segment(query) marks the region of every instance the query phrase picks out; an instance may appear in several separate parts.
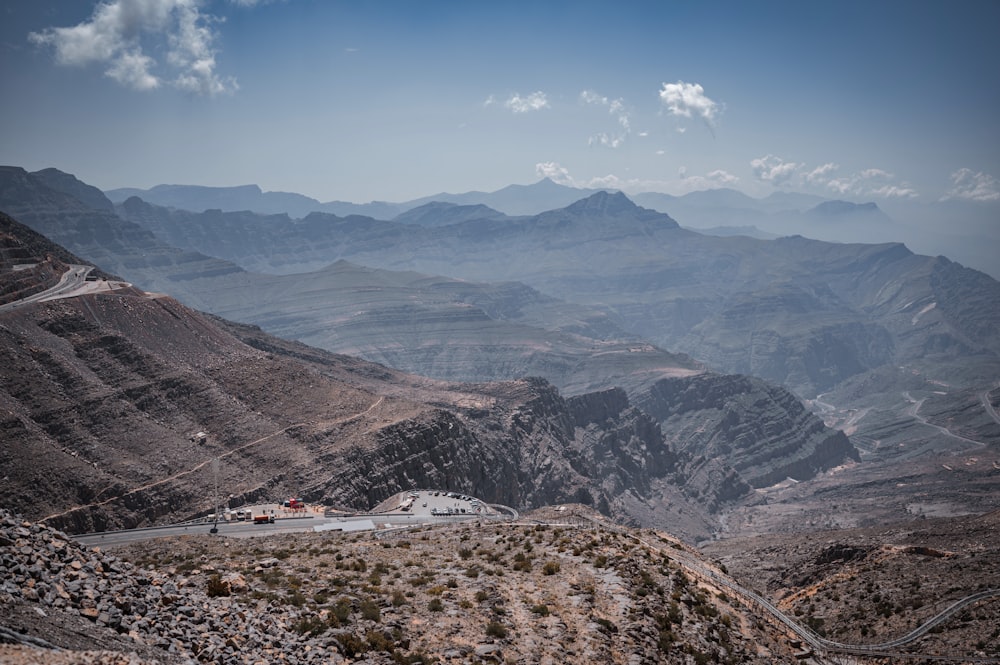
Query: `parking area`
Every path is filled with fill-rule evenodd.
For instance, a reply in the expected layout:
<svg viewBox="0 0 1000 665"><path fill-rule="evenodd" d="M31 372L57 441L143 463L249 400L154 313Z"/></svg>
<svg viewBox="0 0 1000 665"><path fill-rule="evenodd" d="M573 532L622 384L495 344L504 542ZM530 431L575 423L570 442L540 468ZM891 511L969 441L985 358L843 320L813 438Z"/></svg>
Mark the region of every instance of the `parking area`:
<svg viewBox="0 0 1000 665"><path fill-rule="evenodd" d="M457 492L442 490L430 490L424 489L402 492L380 505L378 513L389 514L411 515L415 517L426 518L444 516L465 515L472 516L492 514L491 508L477 498Z"/></svg>

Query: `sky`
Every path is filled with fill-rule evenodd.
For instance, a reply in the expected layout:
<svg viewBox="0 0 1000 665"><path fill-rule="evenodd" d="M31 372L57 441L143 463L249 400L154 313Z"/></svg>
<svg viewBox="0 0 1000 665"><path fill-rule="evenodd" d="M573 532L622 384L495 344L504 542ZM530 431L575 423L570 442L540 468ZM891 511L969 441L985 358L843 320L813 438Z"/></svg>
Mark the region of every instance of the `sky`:
<svg viewBox="0 0 1000 665"><path fill-rule="evenodd" d="M403 201L440 192L491 191L548 177L564 185L673 193L728 186L758 197L777 191L797 191L856 201L934 203L948 200L995 207L1000 194L1000 1L854 1L722 2L455 1L219 0L4 0L0 16L0 163L34 170L54 166L102 189L170 184L230 185L257 184L266 191L294 191L325 201Z"/></svg>

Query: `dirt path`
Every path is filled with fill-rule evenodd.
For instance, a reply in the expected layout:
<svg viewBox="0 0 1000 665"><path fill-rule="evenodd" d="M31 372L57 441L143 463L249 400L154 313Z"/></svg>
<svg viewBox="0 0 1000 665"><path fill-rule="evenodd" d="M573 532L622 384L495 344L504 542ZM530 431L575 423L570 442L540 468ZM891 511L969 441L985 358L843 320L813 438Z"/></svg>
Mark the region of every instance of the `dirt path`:
<svg viewBox="0 0 1000 665"><path fill-rule="evenodd" d="M205 460L186 470L178 472L165 478L142 485L131 489L125 493L102 500L75 506L64 511L47 516L38 521L42 522L64 516L78 510L103 506L130 495L173 482L179 479L199 471L211 463L216 457L222 460L253 446L298 427L318 424L314 420L292 424L265 436L232 449L220 455ZM326 426L345 423L362 417L370 413L384 401L384 397L380 396L377 400L364 411L333 421L321 423Z"/></svg>

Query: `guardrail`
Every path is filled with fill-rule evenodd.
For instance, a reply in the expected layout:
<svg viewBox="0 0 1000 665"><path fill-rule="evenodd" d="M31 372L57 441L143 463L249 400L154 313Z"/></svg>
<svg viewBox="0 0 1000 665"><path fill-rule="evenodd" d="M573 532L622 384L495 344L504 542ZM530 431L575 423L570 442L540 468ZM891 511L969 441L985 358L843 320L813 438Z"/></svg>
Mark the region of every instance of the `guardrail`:
<svg viewBox="0 0 1000 665"><path fill-rule="evenodd" d="M958 600L914 630L896 639L881 643L864 645L852 645L829 640L818 635L808 628L799 624L758 593L747 589L730 578L706 567L698 560L683 551L650 543L622 527L606 523L584 516L579 517L593 526L630 536L645 546L666 556L689 571L710 582L726 588L744 600L765 610L774 619L789 629L817 652L903 659L918 659L972 663L1000 663L1000 658L987 657L913 654L893 650L914 641L968 606L993 598L1000 597L1000 589L988 589Z"/></svg>

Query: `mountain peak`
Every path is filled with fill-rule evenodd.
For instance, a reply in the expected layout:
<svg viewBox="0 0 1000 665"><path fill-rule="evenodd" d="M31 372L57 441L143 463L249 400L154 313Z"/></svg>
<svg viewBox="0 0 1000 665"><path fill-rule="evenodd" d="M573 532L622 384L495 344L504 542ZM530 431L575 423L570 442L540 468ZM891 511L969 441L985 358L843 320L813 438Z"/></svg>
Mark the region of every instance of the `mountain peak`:
<svg viewBox="0 0 1000 665"><path fill-rule="evenodd" d="M568 206L565 210L577 213L586 213L616 214L640 209L626 195L618 191L605 191L601 190Z"/></svg>
<svg viewBox="0 0 1000 665"><path fill-rule="evenodd" d="M52 189L73 197L88 207L98 210L113 211L113 204L100 190L81 181L73 175L54 168L47 168L33 173L30 175Z"/></svg>

